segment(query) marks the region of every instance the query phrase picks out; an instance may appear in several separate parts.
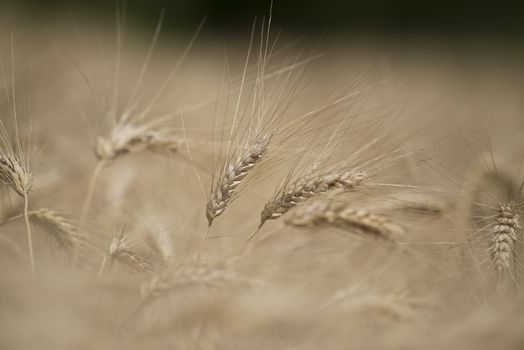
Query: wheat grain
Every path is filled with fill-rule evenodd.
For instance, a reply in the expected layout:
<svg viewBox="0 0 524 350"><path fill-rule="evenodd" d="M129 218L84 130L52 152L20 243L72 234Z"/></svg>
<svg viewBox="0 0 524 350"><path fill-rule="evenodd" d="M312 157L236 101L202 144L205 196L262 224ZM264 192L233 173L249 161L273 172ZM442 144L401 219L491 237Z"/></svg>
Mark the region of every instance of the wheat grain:
<svg viewBox="0 0 524 350"><path fill-rule="evenodd" d="M123 123L116 126L111 132L109 137L99 137L96 143L95 150L95 154L99 160L113 160L119 156L126 154L136 153L144 151L165 152L176 153L183 145L183 141L179 137L175 136L164 130L160 130L152 129L147 126L138 126L127 123Z"/></svg>
<svg viewBox="0 0 524 350"><path fill-rule="evenodd" d="M79 242L80 237L74 226L66 219L58 214L57 212L49 209L44 208L37 211L29 212L30 217L53 233L52 237L65 249L70 253L73 253Z"/></svg>
<svg viewBox="0 0 524 350"><path fill-rule="evenodd" d="M507 205L500 205L497 209L497 214L495 218L495 225L490 229L491 237L490 254L492 266L496 273L497 280L500 282L507 277L514 279L517 268L516 263L517 263L516 248L519 237L519 232L520 228L519 221L519 215L515 213L513 206L511 204Z"/></svg>
<svg viewBox="0 0 524 350"><path fill-rule="evenodd" d="M215 264L198 264L194 265L190 264L185 264L155 277L150 282L142 286L141 290L141 294L144 299L148 301L177 291L198 286L214 289L223 289L231 285L243 285L247 286L252 285L252 281L241 276L226 264L224 266Z"/></svg>
<svg viewBox="0 0 524 350"><path fill-rule="evenodd" d="M32 174L28 169L17 157L11 156L0 155L0 181L5 185L10 187L18 194L23 197L25 195L29 192L33 184L33 178Z"/></svg>
<svg viewBox="0 0 524 350"><path fill-rule="evenodd" d="M273 220L279 218L292 208L298 204L336 189L347 190L352 190L360 186L368 176L365 172L343 171L339 171L321 175L313 178L307 178L301 179L287 186L280 188L271 200L265 206L261 214L260 228L267 220Z"/></svg>
<svg viewBox="0 0 524 350"><path fill-rule="evenodd" d="M324 201L317 201L312 203L298 208L289 214L285 221L287 225L298 227L315 227L325 225L363 233L367 235L372 235L379 238L394 242L397 238L403 234L403 229L383 216L376 214L364 209L354 209L350 207L345 203L341 203Z"/></svg>
<svg viewBox="0 0 524 350"><path fill-rule="evenodd" d="M210 227L215 218L223 213L227 206L234 198L236 190L249 173L262 158L267 151L272 135L270 134L258 138L244 153L237 156L235 160L226 164L224 172L212 190L212 194L206 206L206 216Z"/></svg>
<svg viewBox="0 0 524 350"><path fill-rule="evenodd" d="M134 270L141 271L151 271L155 269L155 261L151 259L137 250L136 248L129 243L128 235L123 237L113 237L111 240L99 271L99 275L101 275L105 267L108 258L110 261L110 269L112 266L114 261L117 261Z"/></svg>
<svg viewBox="0 0 524 350"><path fill-rule="evenodd" d="M95 153L98 159L98 163L93 172L90 179L86 197L83 204L78 226L79 231L83 228L90 205L92 201L98 179L103 169L112 161L122 155L147 151L176 153L184 143L183 140L165 130L154 128L160 123L161 119L139 126L133 125L125 120L118 124L112 131L109 138L99 137L95 146Z"/></svg>

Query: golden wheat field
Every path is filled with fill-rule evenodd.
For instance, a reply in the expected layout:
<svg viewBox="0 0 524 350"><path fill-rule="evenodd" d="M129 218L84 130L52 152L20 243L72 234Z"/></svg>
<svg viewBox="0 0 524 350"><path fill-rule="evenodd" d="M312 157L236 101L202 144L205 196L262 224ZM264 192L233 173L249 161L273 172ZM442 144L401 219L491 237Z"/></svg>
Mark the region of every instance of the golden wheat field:
<svg viewBox="0 0 524 350"><path fill-rule="evenodd" d="M362 41L344 42L328 36L321 40L301 40L272 27L270 21L259 19L250 31L224 42L195 30L193 37L163 36L161 26L140 31L117 22L95 25L65 20L36 26L29 21L1 20L0 165L0 349L524 349L523 240L520 218L524 197L524 127L520 59L508 52L474 45L457 50L419 43L398 48Z"/></svg>

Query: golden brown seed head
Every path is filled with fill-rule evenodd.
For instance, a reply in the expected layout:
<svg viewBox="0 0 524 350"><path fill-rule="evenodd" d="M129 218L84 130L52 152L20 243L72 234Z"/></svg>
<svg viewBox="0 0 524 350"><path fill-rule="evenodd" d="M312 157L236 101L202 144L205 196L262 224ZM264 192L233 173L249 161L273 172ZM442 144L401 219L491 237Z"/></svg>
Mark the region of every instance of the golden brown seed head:
<svg viewBox="0 0 524 350"><path fill-rule="evenodd" d="M342 171L344 172L336 172L325 174L312 178L302 179L280 190L274 198L266 204L261 213L261 221L259 228L268 220L273 220L279 218L298 204L336 189L345 190L352 190L359 186L367 178L367 174L364 172Z"/></svg>
<svg viewBox="0 0 524 350"><path fill-rule="evenodd" d="M234 198L236 191L248 174L263 157L267 151L272 135L268 134L259 138L243 153L237 156L235 160L226 165L224 172L217 184L206 206L206 216L210 227L214 219L222 214L228 205Z"/></svg>
<svg viewBox="0 0 524 350"><path fill-rule="evenodd" d="M33 180L31 172L15 157L9 156L0 155L0 182L12 188L16 192L20 195L23 196L27 194L31 188L33 184Z"/></svg>

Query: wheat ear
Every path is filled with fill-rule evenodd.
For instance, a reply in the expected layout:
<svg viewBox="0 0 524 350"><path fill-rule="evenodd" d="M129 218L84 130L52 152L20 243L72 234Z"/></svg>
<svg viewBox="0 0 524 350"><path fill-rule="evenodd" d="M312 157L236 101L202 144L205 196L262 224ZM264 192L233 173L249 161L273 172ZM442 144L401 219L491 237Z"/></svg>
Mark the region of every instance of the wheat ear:
<svg viewBox="0 0 524 350"><path fill-rule="evenodd" d="M35 211L29 213L30 217L35 219L34 220L38 223L48 229L49 232L54 233L52 236L59 244L71 254L73 254L78 247L80 237L74 225L71 223L57 212L43 207L41 210Z"/></svg>
<svg viewBox="0 0 524 350"><path fill-rule="evenodd" d="M515 213L513 206L511 205L500 205L497 209L497 214L495 218L495 223L491 230L491 244L489 249L490 253L491 261L493 268L496 272L497 283L502 283L506 277L514 278L517 267L517 243L519 239L518 233L520 229L519 220L519 215Z"/></svg>
<svg viewBox="0 0 524 350"><path fill-rule="evenodd" d="M259 138L243 153L237 157L234 161L226 163L223 175L222 175L212 191L211 196L206 206L206 216L210 227L215 218L223 213L227 206L234 198L235 192L239 186L248 174L263 157L267 151L271 138L271 134Z"/></svg>
<svg viewBox="0 0 524 350"><path fill-rule="evenodd" d="M83 228L93 197L98 179L104 167L117 158L122 155L147 151L158 152L177 153L184 143L182 139L172 134L166 130L155 128L159 121L152 121L151 123L138 126L132 124L128 122L123 122L119 124L113 129L108 137L99 137L95 145L95 152L98 162L94 170L89 182L87 194L82 207L81 215L78 226L79 231Z"/></svg>
<svg viewBox="0 0 524 350"><path fill-rule="evenodd" d="M142 286L141 291L142 298L149 301L156 298L161 297L170 293L197 286L203 286L214 289L222 289L233 284L252 285L252 282L236 273L233 269L225 264L225 266L211 266L208 264L202 264L192 265L186 264L155 277L148 283Z"/></svg>
<svg viewBox="0 0 524 350"><path fill-rule="evenodd" d="M148 125L142 126L138 126L128 123L122 123L113 129L109 137L99 137L95 146L95 154L99 160L103 160L110 161L122 155L147 151L176 153L184 144L181 138L172 134L165 130L159 129L151 129Z"/></svg>
<svg viewBox="0 0 524 350"><path fill-rule="evenodd" d="M394 242L403 234L403 229L399 226L393 223L387 218L364 209L355 209L351 208L345 203L321 201L317 201L302 207L298 208L289 214L285 221L287 225L298 227L316 227L326 225L357 232Z"/></svg>
<svg viewBox="0 0 524 350"><path fill-rule="evenodd" d="M80 246L87 243L79 233L74 225L56 211L46 208L42 208L34 211L28 211L27 216L33 222L43 227L50 235L70 256L74 256L77 249L80 249ZM18 215L8 219L0 224L0 226L4 225L26 216L24 215Z"/></svg>
<svg viewBox="0 0 524 350"><path fill-rule="evenodd" d="M156 266L160 266L161 262L155 261L160 257L145 256L147 255L138 251L134 246L130 244L128 236L117 236L112 238L99 270L98 275L101 276L104 271L107 261L111 262L109 268L110 270L115 260L132 269L139 271L153 271Z"/></svg>
<svg viewBox="0 0 524 350"><path fill-rule="evenodd" d="M10 187L18 194L24 198L24 216L26 227L30 260L32 277L35 278L35 269L33 249L31 227L28 216L28 206L29 202L28 197L28 193L33 184L33 179L32 174L28 169L18 158L11 156L0 155L0 182L1 182Z"/></svg>
<svg viewBox="0 0 524 350"><path fill-rule="evenodd" d="M277 219L286 213L298 204L336 189L351 190L360 186L367 177L366 172L342 171L340 172L334 172L322 175L312 178L307 178L299 180L294 183L279 190L275 196L266 204L261 214L260 228L267 220Z"/></svg>

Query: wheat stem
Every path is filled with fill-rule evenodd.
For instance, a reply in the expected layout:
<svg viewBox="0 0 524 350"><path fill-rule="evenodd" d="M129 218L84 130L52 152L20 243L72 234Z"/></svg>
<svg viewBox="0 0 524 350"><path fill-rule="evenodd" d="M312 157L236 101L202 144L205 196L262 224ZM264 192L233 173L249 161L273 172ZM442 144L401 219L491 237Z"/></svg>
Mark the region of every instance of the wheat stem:
<svg viewBox="0 0 524 350"><path fill-rule="evenodd" d="M32 237L31 228L29 220L28 209L28 197L27 193L24 193L24 218L26 226L28 242L30 261L32 276L34 280L36 278L35 269L33 250Z"/></svg>
<svg viewBox="0 0 524 350"><path fill-rule="evenodd" d="M103 272L107 261L108 255L109 254L105 254L100 267L98 273L99 278L101 276Z"/></svg>
<svg viewBox="0 0 524 350"><path fill-rule="evenodd" d="M99 177L107 161L105 160L99 160L92 174L89 182L87 194L83 204L80 218L77 230L80 232L85 222L89 208L91 204L96 186Z"/></svg>

